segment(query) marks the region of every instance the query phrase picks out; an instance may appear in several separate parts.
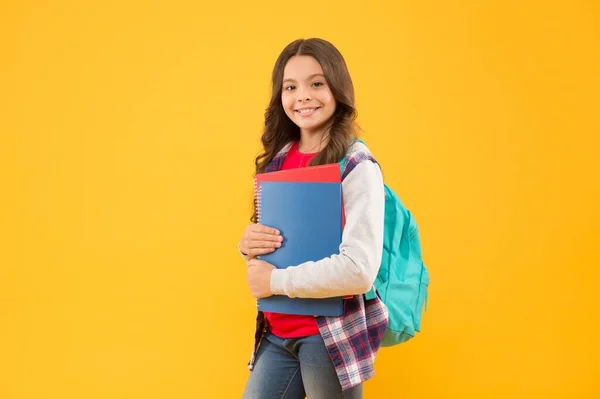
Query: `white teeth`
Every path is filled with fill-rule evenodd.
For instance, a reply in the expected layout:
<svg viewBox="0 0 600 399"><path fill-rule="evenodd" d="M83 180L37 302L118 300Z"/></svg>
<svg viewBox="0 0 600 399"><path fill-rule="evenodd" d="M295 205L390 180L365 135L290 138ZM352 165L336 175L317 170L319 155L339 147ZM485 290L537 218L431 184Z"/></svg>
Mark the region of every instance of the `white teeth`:
<svg viewBox="0 0 600 399"><path fill-rule="evenodd" d="M298 110L299 113L303 114L312 112L316 109L305 109L301 110Z"/></svg>

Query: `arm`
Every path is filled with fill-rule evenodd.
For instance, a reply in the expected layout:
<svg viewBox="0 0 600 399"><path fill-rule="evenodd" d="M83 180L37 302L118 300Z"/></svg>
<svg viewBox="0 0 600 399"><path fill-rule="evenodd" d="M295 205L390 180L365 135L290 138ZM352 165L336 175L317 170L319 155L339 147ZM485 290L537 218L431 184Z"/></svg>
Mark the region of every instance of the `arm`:
<svg viewBox="0 0 600 399"><path fill-rule="evenodd" d="M286 295L290 297L319 298L366 293L371 288L379 270L382 255L383 243L384 209L384 192L382 175L379 166L371 161L363 161L345 178L342 186L346 218L339 254L317 261L312 261L282 269L273 270L270 280L271 290L275 295Z"/></svg>

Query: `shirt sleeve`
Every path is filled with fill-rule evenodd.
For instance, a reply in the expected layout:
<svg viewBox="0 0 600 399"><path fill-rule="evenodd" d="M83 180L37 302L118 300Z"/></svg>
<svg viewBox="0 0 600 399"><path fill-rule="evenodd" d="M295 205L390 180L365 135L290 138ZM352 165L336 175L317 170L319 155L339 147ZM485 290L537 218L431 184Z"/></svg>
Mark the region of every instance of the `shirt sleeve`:
<svg viewBox="0 0 600 399"><path fill-rule="evenodd" d="M379 165L369 160L360 163L347 175L342 184L346 221L339 253L318 261L311 261L281 269L274 270L271 275L271 290L274 295L285 295L289 297L316 298L323 298L335 296L362 294L370 290L378 273L382 257L383 241L385 193L384 195L383 179Z"/></svg>

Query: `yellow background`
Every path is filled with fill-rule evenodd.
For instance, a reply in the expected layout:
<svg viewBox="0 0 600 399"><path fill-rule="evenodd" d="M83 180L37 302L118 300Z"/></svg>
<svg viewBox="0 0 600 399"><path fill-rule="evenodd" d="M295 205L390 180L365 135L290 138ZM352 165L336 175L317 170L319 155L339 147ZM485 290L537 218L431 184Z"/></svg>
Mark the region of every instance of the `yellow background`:
<svg viewBox="0 0 600 399"><path fill-rule="evenodd" d="M94 2L4 1L0 7L1 250L0 255L0 398L179 398L237 398L243 390L253 338L254 304L245 285L245 266L235 248L249 217L253 166L268 98L271 68L280 50L295 38L316 36L331 40L344 53L354 80L363 136L384 168L385 178L416 216L422 231L423 252L431 274L429 310L424 316L423 331L413 342L379 352L376 378L366 383L366 398L591 398L600 395L598 319L600 209L599 171L600 9L597 1L470 1L209 2L101 1Z"/></svg>

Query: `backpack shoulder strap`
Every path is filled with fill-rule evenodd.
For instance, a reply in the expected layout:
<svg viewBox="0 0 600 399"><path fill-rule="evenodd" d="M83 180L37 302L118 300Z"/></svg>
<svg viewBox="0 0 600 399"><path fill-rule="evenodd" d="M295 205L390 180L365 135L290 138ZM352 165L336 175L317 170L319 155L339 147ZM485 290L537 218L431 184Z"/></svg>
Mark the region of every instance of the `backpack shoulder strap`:
<svg viewBox="0 0 600 399"><path fill-rule="evenodd" d="M347 149L344 157L339 161L340 171L341 176L343 180L353 170L356 165L365 160L370 160L376 163L378 162L374 158L370 152L361 150L357 152L357 154L351 157L349 157L350 150L355 143L361 143L366 146L366 143L361 139L352 139Z"/></svg>

